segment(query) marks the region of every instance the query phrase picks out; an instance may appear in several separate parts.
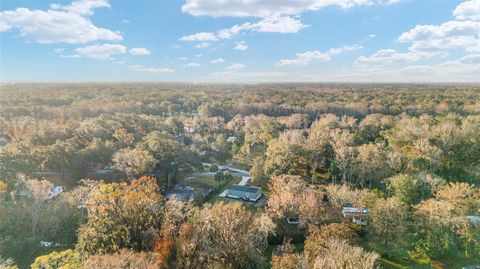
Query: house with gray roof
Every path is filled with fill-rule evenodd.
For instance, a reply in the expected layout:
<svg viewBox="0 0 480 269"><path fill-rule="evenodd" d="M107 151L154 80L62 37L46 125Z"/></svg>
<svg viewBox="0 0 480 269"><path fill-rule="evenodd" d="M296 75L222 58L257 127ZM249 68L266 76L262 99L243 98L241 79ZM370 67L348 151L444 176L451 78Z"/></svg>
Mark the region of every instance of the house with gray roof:
<svg viewBox="0 0 480 269"><path fill-rule="evenodd" d="M229 187L226 191L226 197L237 199L241 199L249 201L253 201L256 202L260 198L262 194L261 192L261 188L253 186L247 186L235 184Z"/></svg>

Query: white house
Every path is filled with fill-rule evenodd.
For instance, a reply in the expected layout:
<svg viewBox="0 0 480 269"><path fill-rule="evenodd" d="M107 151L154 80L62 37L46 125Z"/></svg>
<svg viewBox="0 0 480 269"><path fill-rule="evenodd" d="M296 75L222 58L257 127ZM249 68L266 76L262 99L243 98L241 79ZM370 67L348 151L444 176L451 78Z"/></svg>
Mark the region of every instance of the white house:
<svg viewBox="0 0 480 269"><path fill-rule="evenodd" d="M237 137L233 136L231 136L227 138L226 141L226 142L231 143L235 143L237 141Z"/></svg>
<svg viewBox="0 0 480 269"><path fill-rule="evenodd" d="M369 223L368 222L367 220L369 211L365 208L349 207L343 207L342 212L343 217L346 218L351 219L354 223L358 225L365 226Z"/></svg>
<svg viewBox="0 0 480 269"><path fill-rule="evenodd" d="M61 186L54 186L50 191L48 195L48 199L50 199L54 198L60 194L64 191L64 188Z"/></svg>
<svg viewBox="0 0 480 269"><path fill-rule="evenodd" d="M256 202L261 196L262 195L261 190L259 187L242 185L234 184L229 187L226 191L226 196L230 198L247 200Z"/></svg>

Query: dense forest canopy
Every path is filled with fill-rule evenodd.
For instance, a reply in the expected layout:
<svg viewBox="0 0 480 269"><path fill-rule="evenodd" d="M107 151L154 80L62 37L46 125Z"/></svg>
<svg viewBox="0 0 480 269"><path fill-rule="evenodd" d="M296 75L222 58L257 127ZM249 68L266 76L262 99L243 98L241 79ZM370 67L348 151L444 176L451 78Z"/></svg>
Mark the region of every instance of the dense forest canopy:
<svg viewBox="0 0 480 269"><path fill-rule="evenodd" d="M116 268L125 263L137 268L370 268L377 266L430 266L441 263L446 269L480 263L480 225L470 219L480 215L480 86L471 84L460 85L346 84L254 84L250 85L129 83L24 83L0 85L0 266L47 268L52 261L75 268ZM260 187L266 200L255 205L212 199L212 194L197 195L188 202L167 198L167 194L179 186L189 185L192 175L204 173L206 163L212 163L208 172L216 173L213 182L215 192L236 180L230 172L219 170L217 165L230 164L250 171L251 185ZM354 225L341 214L345 206L366 210L368 225ZM51 189L60 185L66 190L51 200Z"/></svg>

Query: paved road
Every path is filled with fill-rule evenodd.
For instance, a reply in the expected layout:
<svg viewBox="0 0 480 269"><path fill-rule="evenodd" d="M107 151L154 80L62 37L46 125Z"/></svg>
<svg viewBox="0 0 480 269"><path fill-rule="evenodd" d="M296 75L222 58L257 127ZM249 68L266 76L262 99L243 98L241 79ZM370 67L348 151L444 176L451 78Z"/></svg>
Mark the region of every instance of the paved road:
<svg viewBox="0 0 480 269"><path fill-rule="evenodd" d="M249 171L244 170L232 167L233 166L227 165L217 165L219 169L227 169L234 172L233 175L242 177L242 180L237 184L240 185L246 185L250 179L251 178L249 172ZM199 177L198 174L200 174L200 176L212 176L212 174L215 175L216 174L211 172L208 172L204 173L197 173L192 175L192 176L197 177ZM209 166L208 167L212 165L211 163L201 163L205 166ZM187 178L188 179L191 177Z"/></svg>

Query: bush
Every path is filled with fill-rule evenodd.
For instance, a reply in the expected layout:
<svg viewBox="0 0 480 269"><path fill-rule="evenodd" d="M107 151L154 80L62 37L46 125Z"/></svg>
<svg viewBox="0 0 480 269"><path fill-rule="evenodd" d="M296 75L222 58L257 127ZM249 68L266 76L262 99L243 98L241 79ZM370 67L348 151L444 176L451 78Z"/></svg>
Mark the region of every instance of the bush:
<svg viewBox="0 0 480 269"><path fill-rule="evenodd" d="M211 173L212 172L217 172L219 170L218 165L214 164L212 164L209 169Z"/></svg>
<svg viewBox="0 0 480 269"><path fill-rule="evenodd" d="M31 266L32 269L42 269L46 268L51 269L78 269L83 268L80 258L79 254L70 249L60 252L53 251L53 252L47 255L37 257L34 262Z"/></svg>

